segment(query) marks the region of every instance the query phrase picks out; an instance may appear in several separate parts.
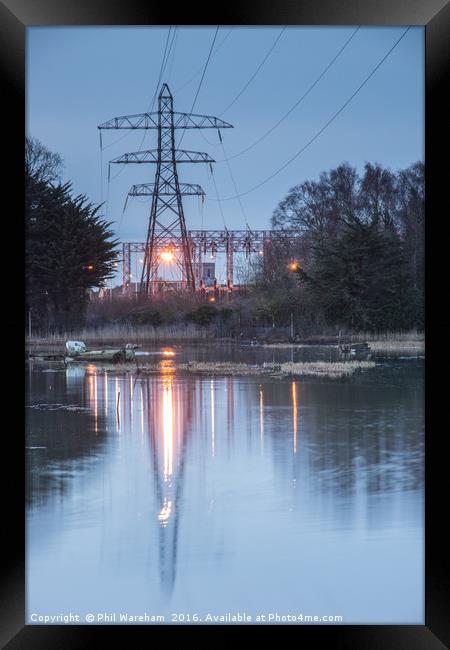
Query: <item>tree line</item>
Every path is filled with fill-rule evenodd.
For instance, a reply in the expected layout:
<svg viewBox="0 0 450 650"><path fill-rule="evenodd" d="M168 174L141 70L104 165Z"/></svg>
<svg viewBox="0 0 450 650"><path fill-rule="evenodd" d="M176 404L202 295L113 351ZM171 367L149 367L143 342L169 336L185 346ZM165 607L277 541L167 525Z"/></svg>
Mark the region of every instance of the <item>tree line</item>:
<svg viewBox="0 0 450 650"><path fill-rule="evenodd" d="M288 326L294 322L296 333L308 334L340 329L369 331L423 329L424 322L424 164L419 161L395 172L376 164L367 163L361 173L347 163L322 173L317 180L307 180L291 188L272 213L272 229L296 231L295 244L275 244L250 264L241 280L249 289L245 295L237 295L227 304L228 324L244 325ZM89 302L89 289L102 286L115 275L118 257L117 244L110 224L100 216L101 205L94 206L85 195L74 195L71 183L61 182L63 162L59 155L51 152L35 138L27 137L25 150L26 218L26 308L31 311L34 329L40 331L69 330L85 324L86 316L98 325L123 316L123 311L136 310L124 300L97 310ZM150 315L158 312L158 322L196 315L198 297L178 297L175 306L169 295L170 308L165 309L164 298L147 302Z"/></svg>
<svg viewBox="0 0 450 650"><path fill-rule="evenodd" d="M272 218L272 227L276 229L292 229L300 235L295 248L279 246L271 255L269 274L267 261L261 261L253 273L254 285L253 293L263 318L286 322L288 313L294 311L302 328L314 330L329 326L369 331L398 330L424 327L424 164L419 161L404 169L394 172L379 165L367 163L362 174L346 163L320 175L318 180L306 181L291 188L275 209Z"/></svg>

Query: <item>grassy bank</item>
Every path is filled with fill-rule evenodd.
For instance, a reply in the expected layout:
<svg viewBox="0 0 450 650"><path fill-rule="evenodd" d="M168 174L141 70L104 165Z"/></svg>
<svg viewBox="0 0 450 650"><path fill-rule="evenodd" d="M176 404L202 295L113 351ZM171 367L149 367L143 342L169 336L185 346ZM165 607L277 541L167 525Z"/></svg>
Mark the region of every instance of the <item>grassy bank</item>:
<svg viewBox="0 0 450 650"><path fill-rule="evenodd" d="M416 330L412 330L407 332L362 333L353 335L352 342L358 343L364 341L369 342L371 349L376 352L408 352L413 351L421 353L425 351L425 340L424 333Z"/></svg>
<svg viewBox="0 0 450 650"><path fill-rule="evenodd" d="M338 336L317 336L301 339L297 342L264 343L265 347L278 348L295 348L304 347L310 345L331 345L336 346L340 340L341 344L361 343L367 341L374 352L414 352L423 353L425 350L425 341L423 332L414 330L407 332L388 332L380 333L362 332L347 334L342 334L339 340Z"/></svg>
<svg viewBox="0 0 450 650"><path fill-rule="evenodd" d="M313 362L249 364L229 362L196 362L180 363L172 362L169 367L172 372L196 374L206 376L268 376L275 377L298 376L309 376L339 378L351 375L357 371L373 368L376 364L371 361L355 361L344 362ZM126 364L121 363L117 364L106 363L90 364L91 372L94 367L98 370L111 370L117 372L123 372L138 373L143 375L150 374L158 374L162 372L161 363L139 362L137 367L130 363ZM168 371L167 365L164 370L165 375Z"/></svg>
<svg viewBox="0 0 450 650"><path fill-rule="evenodd" d="M84 341L89 349L101 348L105 346L113 346L120 347L129 342L144 346L219 342L230 339L222 339L214 335L214 330L207 326L201 326L191 323L172 325L161 325L157 327L142 325L117 324L93 328L85 328L61 334L48 334L44 336L35 335L26 339L26 346L27 352L34 352L45 351L50 353L61 354L65 352L65 341L70 340L77 340ZM396 332L374 333L360 332L340 335L340 343L356 343L368 341L373 351L398 352L414 351L423 354L425 347L424 334L413 329L409 332ZM338 335L317 335L308 337L300 337L294 342L290 342L286 336L286 341L268 342L260 341L266 346L274 348L294 348L312 345L337 345Z"/></svg>
<svg viewBox="0 0 450 650"><path fill-rule="evenodd" d="M370 341L369 344L372 352L390 352L394 353L409 352L414 352L422 354L425 352L425 341ZM325 343L319 344L291 343L273 343L275 344L266 343L263 347L274 349L295 349L307 347L311 345L324 345L336 347L336 344Z"/></svg>
<svg viewBox="0 0 450 650"><path fill-rule="evenodd" d="M363 370L375 367L375 362L371 361L351 361L347 362L308 362L286 363L281 364L280 370L283 374L290 375L304 375L323 376L337 378L350 375L359 370Z"/></svg>
<svg viewBox="0 0 450 650"><path fill-rule="evenodd" d="M296 376L323 376L327 377L338 378L351 375L356 371L375 367L376 363L369 361L329 362L316 361L318 362L276 363L265 363L261 365L252 365L226 362L222 363L214 362L193 362L186 364L180 364L180 367L192 373L197 373L209 375L234 375L238 376L249 375Z"/></svg>
<svg viewBox="0 0 450 650"><path fill-rule="evenodd" d="M410 352L425 353L425 340L397 341L378 341L370 342L371 349L376 352Z"/></svg>

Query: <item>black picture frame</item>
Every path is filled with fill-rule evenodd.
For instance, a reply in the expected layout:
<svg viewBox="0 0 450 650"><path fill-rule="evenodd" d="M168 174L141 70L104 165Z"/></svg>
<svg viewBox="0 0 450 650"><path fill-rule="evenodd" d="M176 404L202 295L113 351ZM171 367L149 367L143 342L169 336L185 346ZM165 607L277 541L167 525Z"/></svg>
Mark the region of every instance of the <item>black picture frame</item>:
<svg viewBox="0 0 450 650"><path fill-rule="evenodd" d="M28 26L39 25L164 25L176 22L182 25L238 24L249 25L301 24L306 25L426 25L426 122L425 126L426 200L426 484L426 602L425 625L350 625L288 626L302 644L328 643L335 648L431 650L450 646L449 618L450 608L448 584L449 551L446 531L448 474L445 444L449 429L445 424L445 383L434 378L442 356L439 343L447 338L442 311L446 304L437 302L433 318L431 314L434 289L446 290L446 240L439 234L446 215L443 208L447 165L440 162L448 116L445 100L445 81L449 66L450 7L445 0L347 0L343 3L335 0L304 0L295 4L289 0L281 0L270 4L227 2L218 15L203 7L198 11L192 6L178 7L171 16L170 8L137 0L118 1L114 0L4 0L0 5L0 63L4 88L2 104L6 111L5 130L12 140L3 150L6 162L3 174L5 185L4 199L10 201L10 207L5 210L4 245L13 256L15 266L23 259L23 232L19 216L23 210L23 158L25 111L25 33ZM24 560L25 556L23 462L23 438L20 434L22 420L16 417L15 425L4 429L3 434L9 447L3 456L4 464L15 468L3 497L4 513L3 541L7 547L3 554L4 568L1 592L2 616L1 634L2 648L15 649L87 648L104 640L104 635L112 633L117 643L128 643L131 632L149 643L156 626L24 626L25 582ZM11 368L21 363L16 350L23 350L22 315L23 277L18 269L11 282L9 269L3 281L11 290L5 317L9 326L6 364ZM7 398L17 400L7 405L17 413L23 412L20 372ZM180 627L179 632L185 634L187 626L164 626L165 636ZM222 632L224 641L231 626ZM271 632L284 626L271 626ZM198 631L198 626L188 626Z"/></svg>

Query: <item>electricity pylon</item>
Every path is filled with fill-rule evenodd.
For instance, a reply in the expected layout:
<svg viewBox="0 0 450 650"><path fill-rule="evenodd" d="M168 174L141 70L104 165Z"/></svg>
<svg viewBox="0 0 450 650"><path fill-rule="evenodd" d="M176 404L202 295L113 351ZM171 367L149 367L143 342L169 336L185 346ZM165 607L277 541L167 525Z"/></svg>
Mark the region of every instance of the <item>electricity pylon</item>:
<svg viewBox="0 0 450 650"><path fill-rule="evenodd" d="M193 129L210 128L214 129L233 128L231 125L213 116L198 115L173 111L173 97L167 84L164 82L158 98L158 111L114 118L98 127L100 129L158 129L158 148L154 150L140 151L125 154L109 162L116 164L143 163L156 163L155 183L134 185L129 192L129 196L152 195L152 200L140 287L140 296L148 296L156 285L158 269L161 262L161 250L165 253L167 259L174 259L180 268L188 290L195 290L195 280L192 261L192 252L187 232L182 201L182 195L204 195L203 189L198 185L180 183L178 177L177 164L184 163L216 162L206 153L176 149L175 140L175 129ZM181 251L177 250L174 242L181 240Z"/></svg>

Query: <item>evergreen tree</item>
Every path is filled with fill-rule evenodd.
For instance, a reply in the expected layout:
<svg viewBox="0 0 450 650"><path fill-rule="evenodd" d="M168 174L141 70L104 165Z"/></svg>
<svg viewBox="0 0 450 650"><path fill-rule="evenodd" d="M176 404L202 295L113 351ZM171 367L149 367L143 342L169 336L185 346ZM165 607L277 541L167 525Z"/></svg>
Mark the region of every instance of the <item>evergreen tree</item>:
<svg viewBox="0 0 450 650"><path fill-rule="evenodd" d="M117 255L115 248L117 244L110 229L111 224L103 220L98 214L100 206L95 207L82 195L72 197L70 183L54 185L41 179L42 171L41 167L39 177L26 174L26 276L27 306L32 309L34 323L41 328L52 327L60 330L82 324L88 300L88 289L102 286L107 278L112 277L115 270L114 265Z"/></svg>
<svg viewBox="0 0 450 650"><path fill-rule="evenodd" d="M356 222L346 227L341 237L319 245L316 250L315 262L309 273L300 268L299 273L302 280L310 285L316 304L323 312L327 321L331 324L342 324L354 329L368 330L399 329L411 327L415 315L411 307L413 298L408 269L401 242L397 235L375 221L368 224Z"/></svg>

